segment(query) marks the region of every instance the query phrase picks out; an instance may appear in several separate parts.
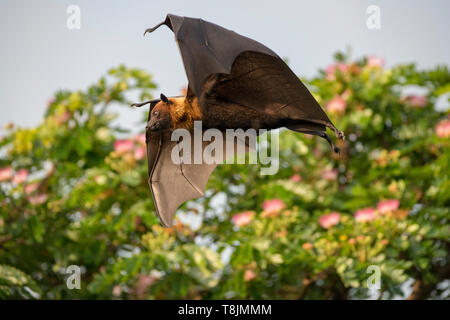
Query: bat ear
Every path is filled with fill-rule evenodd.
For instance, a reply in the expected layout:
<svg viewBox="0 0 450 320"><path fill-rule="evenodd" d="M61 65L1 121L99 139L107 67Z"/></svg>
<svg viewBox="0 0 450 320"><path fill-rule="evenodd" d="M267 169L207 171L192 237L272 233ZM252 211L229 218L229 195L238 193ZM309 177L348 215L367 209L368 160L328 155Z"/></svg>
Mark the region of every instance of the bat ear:
<svg viewBox="0 0 450 320"><path fill-rule="evenodd" d="M165 103L170 103L169 99L163 94L161 92L160 97L160 99Z"/></svg>

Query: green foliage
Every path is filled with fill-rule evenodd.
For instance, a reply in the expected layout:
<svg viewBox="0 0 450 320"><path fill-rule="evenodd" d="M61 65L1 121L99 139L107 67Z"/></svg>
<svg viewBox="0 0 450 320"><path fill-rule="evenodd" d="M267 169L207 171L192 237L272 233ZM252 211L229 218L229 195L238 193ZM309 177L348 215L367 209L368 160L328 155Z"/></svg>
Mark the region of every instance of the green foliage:
<svg viewBox="0 0 450 320"><path fill-rule="evenodd" d="M116 298L161 299L177 298L332 299L409 297L414 298L449 297L448 280L450 276L449 238L450 194L450 125L444 112L436 111L433 106L438 96L450 92L450 74L446 66L420 72L414 65L399 65L387 71L374 56L349 63L347 54L336 54L337 62L306 83L339 129L344 130L348 139L340 144L341 156L333 155L328 145L321 139L283 130L280 134L280 169L276 175L260 176L260 165L220 165L212 175L204 198L183 205L173 228L165 229L158 224L148 186L144 135L140 134L123 140L116 139L125 130L112 126L113 116L107 106L116 103L128 106L131 92L146 100L155 87L149 74L137 69L118 67L84 91L60 91L49 104L43 122L35 128L25 129L8 125L0 143L0 297L32 299ZM68 290L64 271L70 264L82 267L81 289ZM367 288L367 267L377 265L381 272L381 290L374 297ZM402 89L411 85L427 88L426 96L405 96Z"/></svg>
<svg viewBox="0 0 450 320"><path fill-rule="evenodd" d="M0 297L3 298L39 298L41 291L32 278L21 271L15 268L10 266L0 265Z"/></svg>

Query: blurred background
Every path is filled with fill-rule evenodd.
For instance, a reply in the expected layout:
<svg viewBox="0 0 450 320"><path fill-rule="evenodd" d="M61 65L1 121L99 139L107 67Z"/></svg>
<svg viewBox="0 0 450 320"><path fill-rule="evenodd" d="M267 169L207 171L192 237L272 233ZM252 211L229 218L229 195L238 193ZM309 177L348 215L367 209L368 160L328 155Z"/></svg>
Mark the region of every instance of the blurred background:
<svg viewBox="0 0 450 320"><path fill-rule="evenodd" d="M0 5L2 49L0 53L0 298L47 299L182 299L447 299L450 294L450 218L450 127L449 110L450 82L450 45L448 39L450 3L443 1L229 1L225 2L195 1L2 1ZM334 156L324 140L280 130L280 171L274 176L261 176L259 165L224 165L217 168L210 179L205 197L181 206L173 228L160 228L146 180L145 110L129 108L131 104L160 94L178 95L188 83L172 32L164 26L145 38L142 31L164 20L166 13L203 18L261 42L285 58L292 70L302 79L339 129L344 130L348 139L340 144L342 155ZM79 12L79 28L70 28L74 12Z"/></svg>

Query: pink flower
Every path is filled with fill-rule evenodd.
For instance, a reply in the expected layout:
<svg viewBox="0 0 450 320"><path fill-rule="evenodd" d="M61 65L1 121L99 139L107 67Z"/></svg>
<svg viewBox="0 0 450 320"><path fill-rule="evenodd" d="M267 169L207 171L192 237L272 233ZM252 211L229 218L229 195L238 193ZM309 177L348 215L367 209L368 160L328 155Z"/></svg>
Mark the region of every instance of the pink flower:
<svg viewBox="0 0 450 320"><path fill-rule="evenodd" d="M233 215L231 219L232 223L233 223L237 226L241 227L246 225L250 223L255 215L255 212L251 211L244 211L244 212Z"/></svg>
<svg viewBox="0 0 450 320"><path fill-rule="evenodd" d="M326 75L326 79L329 80L334 80L335 78L335 67L334 65L331 65L327 66L327 67L325 71Z"/></svg>
<svg viewBox="0 0 450 320"><path fill-rule="evenodd" d="M7 166L9 167L0 168L0 182L6 181L11 179L13 175L13 171L11 167L12 166Z"/></svg>
<svg viewBox="0 0 450 320"><path fill-rule="evenodd" d="M326 104L326 109L330 112L336 113L340 114L345 112L346 106L346 102L342 97L337 95L330 101Z"/></svg>
<svg viewBox="0 0 450 320"><path fill-rule="evenodd" d="M268 200L265 200L262 205L263 211L261 215L262 217L266 217L275 215L281 211L285 206L285 204L279 199L272 199Z"/></svg>
<svg viewBox="0 0 450 320"><path fill-rule="evenodd" d="M152 285L153 285L157 278L151 275L140 275L138 278L134 291L138 299L144 299L146 296L148 288Z"/></svg>
<svg viewBox="0 0 450 320"><path fill-rule="evenodd" d="M26 180L28 176L28 171L25 169L21 169L14 175L13 180L14 183L20 184L26 181Z"/></svg>
<svg viewBox="0 0 450 320"><path fill-rule="evenodd" d="M326 79L331 81L336 79L335 74L337 70L343 73L347 72L348 68L346 64L340 62L334 65L329 65L326 69Z"/></svg>
<svg viewBox="0 0 450 320"><path fill-rule="evenodd" d="M141 144L145 145L146 141L146 135L144 134L139 134L134 137L135 141Z"/></svg>
<svg viewBox="0 0 450 320"><path fill-rule="evenodd" d="M358 222L366 222L374 220L376 217L376 212L374 208L368 207L370 208L361 209L356 211L354 215L355 220Z"/></svg>
<svg viewBox="0 0 450 320"><path fill-rule="evenodd" d="M340 214L336 212L331 212L331 213L323 215L319 218L319 225L324 228L327 229L339 223L340 219Z"/></svg>
<svg viewBox="0 0 450 320"><path fill-rule="evenodd" d="M248 269L247 269L244 274L244 280L247 282L253 280L255 277L256 279L256 275L252 270Z"/></svg>
<svg viewBox="0 0 450 320"><path fill-rule="evenodd" d="M296 182L300 182L302 179L300 175L299 174L295 174L291 176L290 179L291 181Z"/></svg>
<svg viewBox="0 0 450 320"><path fill-rule="evenodd" d="M323 170L321 174L321 178L325 180L332 181L332 180L336 180L338 175L338 171L337 169L333 169L331 170Z"/></svg>
<svg viewBox="0 0 450 320"><path fill-rule="evenodd" d="M28 195L32 193L37 190L38 186L39 188L39 184L38 182L34 182L36 183L28 184L26 185L24 189L26 194Z"/></svg>
<svg viewBox="0 0 450 320"><path fill-rule="evenodd" d="M450 120L448 119L444 119L446 120L441 120L437 125L435 129L436 135L441 138L445 138L450 137Z"/></svg>
<svg viewBox="0 0 450 320"><path fill-rule="evenodd" d="M55 102L55 97L52 97L48 99L47 102L47 106L49 106Z"/></svg>
<svg viewBox="0 0 450 320"><path fill-rule="evenodd" d="M369 56L367 60L367 66L370 67L378 67L382 68L383 67L385 63L384 58L380 57L378 57L371 55L373 56Z"/></svg>
<svg viewBox="0 0 450 320"><path fill-rule="evenodd" d="M327 68L326 73L328 74L332 74L336 72L336 70L339 70L341 72L346 72L347 70L347 65L345 63L339 62L338 63L329 65Z"/></svg>
<svg viewBox="0 0 450 320"><path fill-rule="evenodd" d="M93 178L93 179L97 184L102 185L106 184L107 180L108 180L106 176L104 175L95 175Z"/></svg>
<svg viewBox="0 0 450 320"><path fill-rule="evenodd" d="M345 100L346 101L348 100L352 93L353 92L349 89L347 89L341 94L341 98Z"/></svg>
<svg viewBox="0 0 450 320"><path fill-rule="evenodd" d="M68 111L64 111L63 113L56 116L56 121L58 124L62 124L66 122L70 119L71 115L72 114Z"/></svg>
<svg viewBox="0 0 450 320"><path fill-rule="evenodd" d="M141 146L140 146L136 148L134 152L134 157L136 160L140 160L144 158L146 155L146 148Z"/></svg>
<svg viewBox="0 0 450 320"><path fill-rule="evenodd" d="M118 285L117 285L113 287L112 294L113 296L117 297L121 295L122 291L121 287Z"/></svg>
<svg viewBox="0 0 450 320"><path fill-rule="evenodd" d="M126 139L124 140L116 140L114 143L114 150L119 154L121 154L132 151L134 147L134 142L131 140Z"/></svg>
<svg viewBox="0 0 450 320"><path fill-rule="evenodd" d="M412 95L405 98L406 102L412 106L413 107L425 107L427 104L427 97L422 95Z"/></svg>
<svg viewBox="0 0 450 320"><path fill-rule="evenodd" d="M30 203L33 205L38 205L43 203L47 200L48 196L45 194L41 194L39 195L31 196L28 198Z"/></svg>
<svg viewBox="0 0 450 320"><path fill-rule="evenodd" d="M395 199L389 199L391 200L387 200L381 201L379 202L377 208L380 213L385 213L397 210L399 206L399 201Z"/></svg>

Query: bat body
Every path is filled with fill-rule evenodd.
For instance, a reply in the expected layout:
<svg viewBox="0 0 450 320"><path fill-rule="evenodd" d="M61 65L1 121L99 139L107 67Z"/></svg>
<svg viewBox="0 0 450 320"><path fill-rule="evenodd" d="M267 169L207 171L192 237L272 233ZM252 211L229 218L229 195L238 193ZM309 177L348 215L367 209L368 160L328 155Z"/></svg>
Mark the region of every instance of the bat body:
<svg viewBox="0 0 450 320"><path fill-rule="evenodd" d="M344 134L335 127L320 106L300 80L277 54L260 43L214 24L200 19L181 17L169 14L163 22L145 32L152 32L162 25L166 25L173 31L182 57L189 83L186 96L168 98L163 95L158 99L135 105L141 106L150 102L150 111L146 129L149 175L149 182L157 212L163 225L170 226L178 206L188 200L202 196L208 179L217 164L176 164L171 157L171 151L177 143L170 140L171 133L176 129L193 130L194 121L202 121L202 129L218 129L222 131L229 129L273 129L283 127L299 132L316 135L326 139L337 153L339 150L325 132L327 127L334 131L338 138L344 139Z"/></svg>
<svg viewBox="0 0 450 320"><path fill-rule="evenodd" d="M286 126L290 124L295 124L295 121L290 122L289 119L277 116L271 116L241 105L227 102L216 101L208 105L208 108L201 108L197 98L190 100L183 97L171 98L163 97L155 106L152 110L148 125L148 130L158 132L169 131L171 132L176 129L194 129L194 121L202 121L202 125L203 129L218 129L222 131L229 129L265 129L269 130Z"/></svg>

